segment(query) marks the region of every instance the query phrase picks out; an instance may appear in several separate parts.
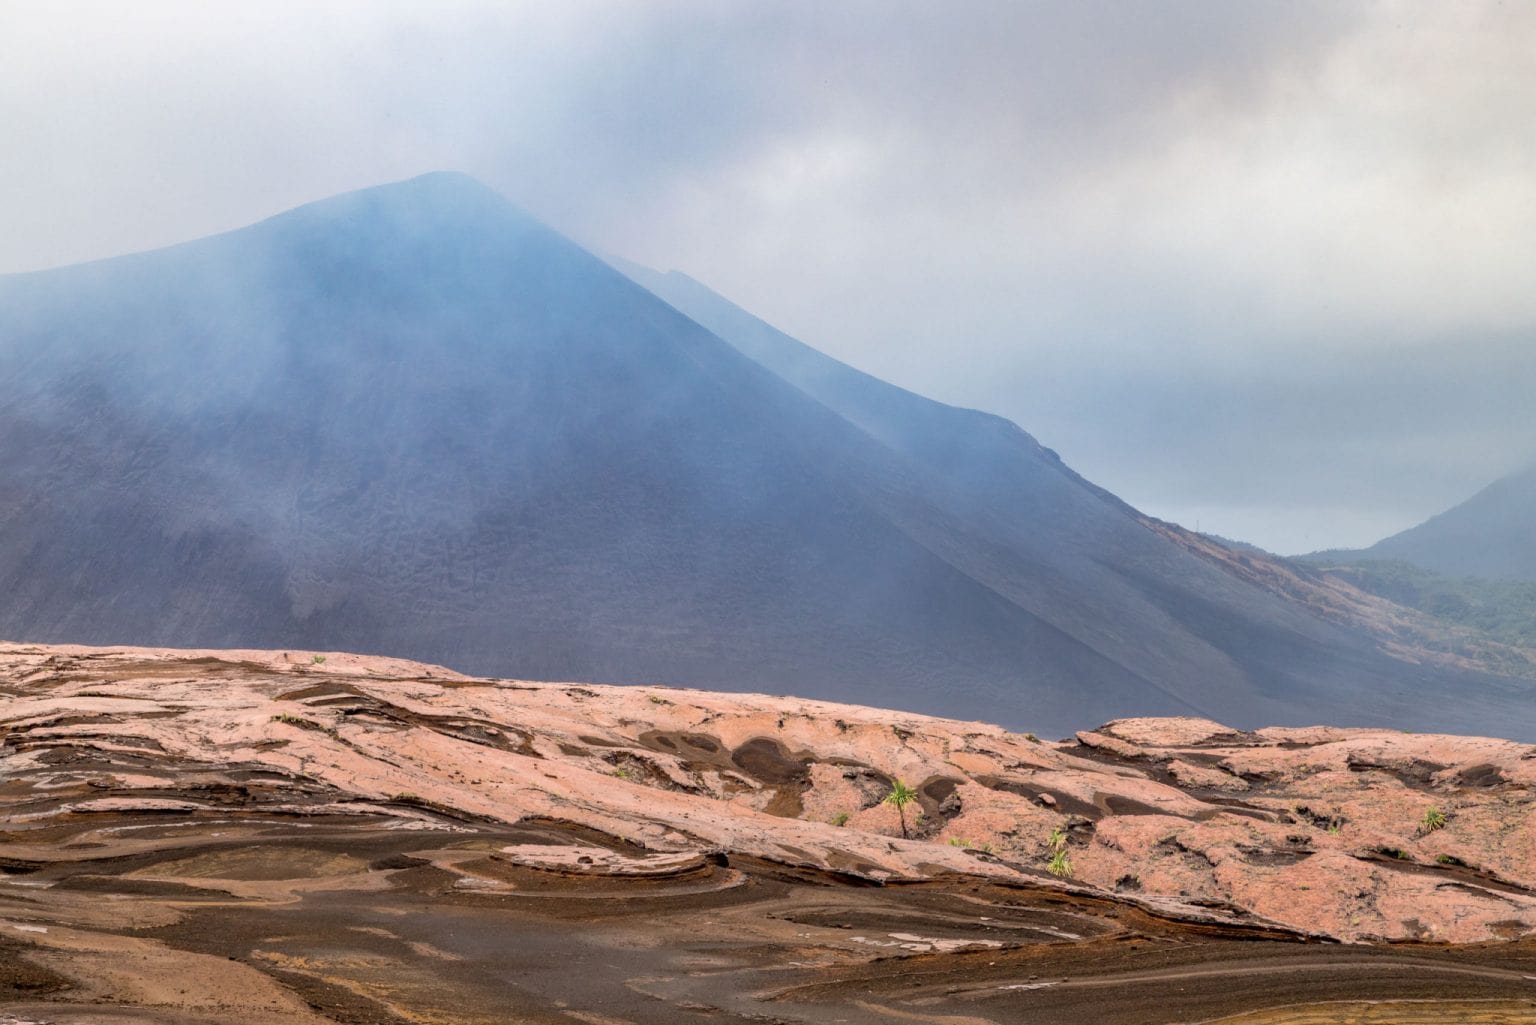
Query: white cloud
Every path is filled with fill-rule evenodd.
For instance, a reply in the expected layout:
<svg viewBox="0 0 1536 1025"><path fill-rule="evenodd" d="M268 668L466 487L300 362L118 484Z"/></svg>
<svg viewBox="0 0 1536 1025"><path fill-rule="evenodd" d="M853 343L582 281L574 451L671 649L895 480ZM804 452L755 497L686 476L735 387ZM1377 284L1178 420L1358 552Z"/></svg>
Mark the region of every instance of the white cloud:
<svg viewBox="0 0 1536 1025"><path fill-rule="evenodd" d="M1013 416L1106 485L1151 508L1252 507L1303 520L1382 524L1456 500L1469 472L1496 472L1536 453L1530 417L1509 395L1536 385L1536 288L1536 7L1493 3L1074 3L679 3L184 3L6 5L0 12L0 270L30 268L167 243L235 226L318 196L446 166L473 172L588 245L689 271L804 339L898 382ZM1243 465L1258 452L1275 452L1267 485ZM1426 463L1411 481L1391 469L1417 452ZM1495 369L1456 362L1457 345ZM1377 387L1381 362L1392 364L1391 388ZM1380 480L1340 498L1343 482Z"/></svg>

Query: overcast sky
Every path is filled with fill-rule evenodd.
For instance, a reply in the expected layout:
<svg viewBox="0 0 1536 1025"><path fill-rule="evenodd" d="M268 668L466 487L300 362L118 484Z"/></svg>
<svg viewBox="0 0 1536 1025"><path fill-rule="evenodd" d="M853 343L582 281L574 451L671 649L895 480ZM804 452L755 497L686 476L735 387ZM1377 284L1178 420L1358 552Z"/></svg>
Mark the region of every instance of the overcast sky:
<svg viewBox="0 0 1536 1025"><path fill-rule="evenodd" d="M584 245L694 276L806 342L907 388L1010 416L1085 474L1149 512L1286 552L1368 543L1439 511L1536 455L1536 3L997 2L631 2L83 3L0 0L0 271L26 270L152 247L231 228L325 195L445 167L470 172Z"/></svg>

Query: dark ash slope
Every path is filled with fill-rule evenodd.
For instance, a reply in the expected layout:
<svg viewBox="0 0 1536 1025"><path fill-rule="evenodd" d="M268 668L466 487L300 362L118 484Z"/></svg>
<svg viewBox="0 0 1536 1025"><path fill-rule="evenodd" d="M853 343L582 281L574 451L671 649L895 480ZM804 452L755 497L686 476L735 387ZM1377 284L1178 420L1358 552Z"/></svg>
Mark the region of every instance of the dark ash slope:
<svg viewBox="0 0 1536 1025"><path fill-rule="evenodd" d="M766 330L758 344L698 309L685 315L467 178L439 174L314 204L237 232L151 253L0 281L0 635L39 641L355 649L406 656L480 673L611 681L646 680L809 694L1061 730L1123 715L1194 711L1237 723L1326 720L1536 734L1524 687L1414 667L1380 656L1373 642L1234 577L1148 529L1134 511L1075 475L1013 424L895 390Z"/></svg>

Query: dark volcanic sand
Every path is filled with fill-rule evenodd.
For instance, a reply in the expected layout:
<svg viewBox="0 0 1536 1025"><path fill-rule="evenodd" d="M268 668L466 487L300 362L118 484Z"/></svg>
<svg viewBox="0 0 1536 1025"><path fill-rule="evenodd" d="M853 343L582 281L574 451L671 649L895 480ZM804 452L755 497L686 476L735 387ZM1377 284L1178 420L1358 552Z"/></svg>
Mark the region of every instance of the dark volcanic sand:
<svg viewBox="0 0 1536 1025"><path fill-rule="evenodd" d="M941 1022L957 1025L1089 1021L1106 1025L1203 1021L1267 1010L1242 1022L1536 1022L1536 944L1351 946L1169 923L1116 903L958 878L910 885L860 886L761 862L703 863L658 880L582 879L501 861L500 849L522 844L625 846L554 824L433 831L387 829L366 820L220 820L199 813L185 816L78 816L90 839L54 836L61 860L9 865L0 886L0 1008L17 1020L59 1023L162 1022L500 1023ZM99 947L125 965L146 945L160 948L174 985L136 987L101 975ZM250 994L249 979L271 980L292 1005L262 1007ZM112 836L156 841L154 852L124 855ZM934 950L934 941L955 941L957 950Z"/></svg>

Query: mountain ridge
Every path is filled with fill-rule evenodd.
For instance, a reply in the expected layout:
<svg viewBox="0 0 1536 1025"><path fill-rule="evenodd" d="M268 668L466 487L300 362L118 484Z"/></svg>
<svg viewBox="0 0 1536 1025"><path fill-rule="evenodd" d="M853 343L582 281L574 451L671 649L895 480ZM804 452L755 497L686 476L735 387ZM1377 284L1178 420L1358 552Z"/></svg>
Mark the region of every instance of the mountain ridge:
<svg viewBox="0 0 1536 1025"><path fill-rule="evenodd" d="M366 650L510 676L779 690L1062 730L1132 714L1200 714L1241 724L1293 721L1321 706L1350 721L1536 733L1522 685L1463 667L1418 664L1384 654L1376 638L1264 589L1077 475L1022 429L999 417L935 403L818 354L758 320L758 359L706 322L729 313L682 311L476 183L436 174L318 202L205 241L0 281L0 429L17 442L0 453L0 472L17 485L0 502L0 633L27 639Z"/></svg>

